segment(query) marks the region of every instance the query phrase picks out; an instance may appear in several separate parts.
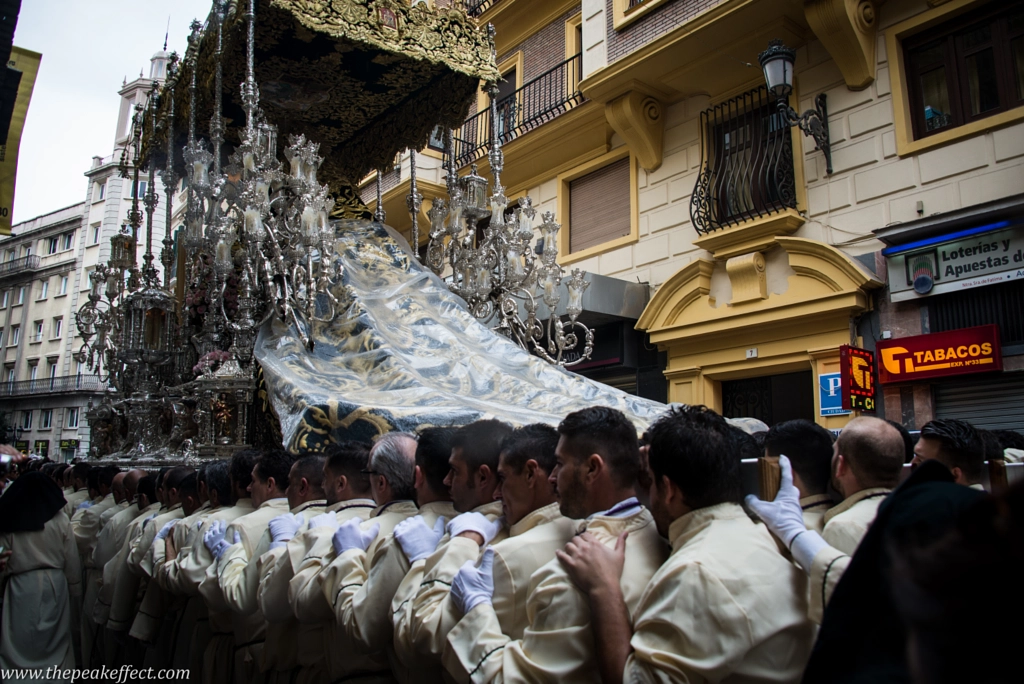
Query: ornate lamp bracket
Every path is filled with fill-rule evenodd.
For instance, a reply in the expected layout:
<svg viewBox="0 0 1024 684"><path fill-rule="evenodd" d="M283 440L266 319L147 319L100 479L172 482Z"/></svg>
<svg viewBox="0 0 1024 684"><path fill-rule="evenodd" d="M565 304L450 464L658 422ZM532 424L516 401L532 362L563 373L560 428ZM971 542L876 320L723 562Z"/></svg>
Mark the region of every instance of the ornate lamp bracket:
<svg viewBox="0 0 1024 684"><path fill-rule="evenodd" d="M796 125L802 132L815 140L816 148L823 152L826 163L826 173L831 175L833 171L830 146L830 136L825 93L821 93L815 99L815 109L805 111L803 114L798 114L783 98L778 100L779 111L783 115L790 126Z"/></svg>

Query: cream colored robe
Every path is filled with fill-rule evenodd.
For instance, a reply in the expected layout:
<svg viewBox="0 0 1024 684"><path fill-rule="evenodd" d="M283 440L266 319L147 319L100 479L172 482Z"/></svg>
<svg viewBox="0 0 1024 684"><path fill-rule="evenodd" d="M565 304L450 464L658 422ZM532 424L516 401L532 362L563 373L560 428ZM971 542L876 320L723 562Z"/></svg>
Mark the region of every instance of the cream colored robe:
<svg viewBox="0 0 1024 684"><path fill-rule="evenodd" d="M600 681L594 650L588 597L574 586L559 561L555 558L533 574L526 607L528 624L521 639L513 639L502 633L500 623L493 607L488 604L478 605L465 615L449 634L443 661L446 671L458 682L593 682ZM601 542L612 548L621 532L628 531L621 586L626 605L631 615L635 615L640 599L650 580L666 558L666 549L648 510L640 511L623 517L596 515L580 523L578 531L589 531Z"/></svg>
<svg viewBox="0 0 1024 684"><path fill-rule="evenodd" d="M260 556L250 561L250 566L255 566L255 573L246 572L247 579L255 578L257 586L249 588L256 597L256 608L266 623L266 636L262 653L261 670L266 673L276 672L277 681L285 680L290 681L292 671L298 669L297 651L299 643L299 626L294 617L284 621L269 621L263 612L260 591L264 579L276 565L279 559L287 556L287 544L269 549ZM303 503L289 511L294 515L302 515L307 526L310 519L326 511L326 501L322 499ZM284 604L272 608L279 614L290 614L290 608L286 592L276 597L262 596L269 603L279 599ZM268 538L268 548L271 543Z"/></svg>
<svg viewBox="0 0 1024 684"><path fill-rule="evenodd" d="M493 607L503 634L513 639L520 639L528 625L526 609L530 579L535 572L555 557L555 551L561 549L575 535L578 521L562 516L557 501L532 512L508 529L509 537L493 545ZM426 561L434 567L425 574L418 592L412 603L412 640L418 653L434 660L439 664L447 642L447 636L463 616L450 601L450 588L455 576L466 561L478 561L481 551L475 540L456 538L434 554L441 557Z"/></svg>
<svg viewBox="0 0 1024 684"><path fill-rule="evenodd" d="M70 668L75 666L72 638L70 597L81 593L81 568L76 542L67 516L61 509L38 531L0 534L0 545L13 552L6 569L0 576L3 600L0 627L0 668L32 668L45 669L51 666ZM8 682L22 681L9 677Z"/></svg>
<svg viewBox="0 0 1024 684"><path fill-rule="evenodd" d="M169 665L172 646L171 640L173 623L169 624L165 619L173 604L173 597L162 589L152 578L154 568L151 551L157 534L165 524L173 520L180 520L184 515L181 505L178 503L160 514L148 523L144 524L142 532L129 557L128 566L130 570L142 576L145 586L143 597L129 633L132 637L149 646L147 654L147 665L151 662L156 666Z"/></svg>
<svg viewBox="0 0 1024 684"><path fill-rule="evenodd" d="M252 512L234 520L227 528L225 539L231 544L237 531L241 541L232 545L207 572L207 582L213 577L218 585L223 608L231 610L233 632L235 644L234 663L234 679L239 684L252 684L262 682L260 666L266 631L263 616L259 613L256 595L258 583L255 573L255 562L250 570L250 559L257 559L269 549L270 539L268 524L273 518L288 512L288 503L285 497L267 500Z"/></svg>
<svg viewBox="0 0 1024 684"><path fill-rule="evenodd" d="M803 513L804 524L807 529L821 534L824 527L824 515L833 505L831 498L826 494L818 494L800 498L800 503Z"/></svg>
<svg viewBox="0 0 1024 684"><path fill-rule="evenodd" d="M622 680L628 682L799 682L815 637L815 627L807 616L807 578L804 572L780 554L773 537L762 524L752 522L739 504L725 503L693 511L675 520L668 530L673 552L645 589L634 615L633 653L628 658Z"/></svg>
<svg viewBox="0 0 1024 684"><path fill-rule="evenodd" d="M144 522L150 516L159 511L161 506L158 502L140 511L128 524L123 541L116 555L104 565L101 587L93 614L94 621L112 631L124 631L130 627L139 580L138 576L127 570L127 559L133 544L141 534ZM122 607L130 603L130 608L123 613L127 616L124 621L114 621L111 625L111 615L115 601Z"/></svg>
<svg viewBox="0 0 1024 684"><path fill-rule="evenodd" d="M78 506L88 498L88 487L83 487L82 489L76 490L69 494L65 493L66 504L63 510L69 519L74 515Z"/></svg>
<svg viewBox="0 0 1024 684"><path fill-rule="evenodd" d="M222 684L231 680L233 670L234 644L231 616L221 601L219 610L210 607L200 588L207 579L207 571L215 562L203 540L203 535L213 521L220 520L230 522L253 511L250 498L239 499L233 506L212 510L197 528L187 553L181 553L174 559L166 560L156 573L159 582L172 594L198 599L208 615L208 632L205 643L198 634L192 642L190 659L198 660L199 670L193 669L193 673L201 672L204 684ZM206 586L208 590L215 588L219 597L219 587L214 576L213 583Z"/></svg>
<svg viewBox="0 0 1024 684"><path fill-rule="evenodd" d="M834 548L847 554L852 555L876 516L878 507L891 490L886 488L869 488L855 493L848 497L844 501L830 509L823 515L824 525L822 536L827 543Z"/></svg>
<svg viewBox="0 0 1024 684"><path fill-rule="evenodd" d="M337 603L334 599L342 588L339 582L340 574L344 569L352 567L353 559L360 567L364 577L368 565L387 554L382 550L390 538L396 525L420 511L412 501L396 500L375 508L369 519L363 522L362 528L366 529L373 525L379 525L378 533L365 552L354 550L348 551L340 556L335 555L333 546L324 554L322 571L310 580L304 599L311 602L317 593L319 601L332 614ZM387 659L383 652L369 652L354 645L341 622L328 617L328 628L323 635L328 646L325 652L324 666L329 681L356 676L367 681L386 680L390 679ZM387 599L381 597L381 606L387 611ZM353 585L348 588L354 592L360 587Z"/></svg>
<svg viewBox="0 0 1024 684"><path fill-rule="evenodd" d="M815 555L810 571L809 616L813 622L820 624L823 618L823 613L838 583L845 571L851 559L850 555L827 545Z"/></svg>
<svg viewBox="0 0 1024 684"><path fill-rule="evenodd" d="M322 619L318 620L308 619L298 620L290 590L291 583L298 576L307 553L316 546L320 549L316 558L311 560L307 573L309 579L319 571L320 554L331 542L334 530L330 527L308 528L311 516L307 516L306 529L294 537L286 546L284 553L279 554L273 566L268 568L265 575L261 576L258 597L261 609L268 623L291 623L298 636L296 658L299 669L296 678L297 684L311 684L325 680L324 654L332 645L326 641L326 633L333 624L333 618L327 610L321 611ZM341 524L354 517L368 517L377 506L372 499L359 498L335 503L327 508L326 512L334 513L336 521ZM317 607L325 605L320 601Z"/></svg>

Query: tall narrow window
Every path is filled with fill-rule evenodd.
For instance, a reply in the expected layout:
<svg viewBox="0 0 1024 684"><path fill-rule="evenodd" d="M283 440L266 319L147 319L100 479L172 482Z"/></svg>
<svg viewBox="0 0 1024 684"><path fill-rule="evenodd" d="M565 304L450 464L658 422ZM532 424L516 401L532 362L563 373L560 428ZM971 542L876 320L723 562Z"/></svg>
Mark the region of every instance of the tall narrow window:
<svg viewBox="0 0 1024 684"><path fill-rule="evenodd" d="M17 346L20 341L20 326L16 325L11 327L11 335L10 346Z"/></svg>
<svg viewBox="0 0 1024 684"><path fill-rule="evenodd" d="M9 298L10 290L4 290L0 296L0 308L6 308L9 302Z"/></svg>
<svg viewBox="0 0 1024 684"><path fill-rule="evenodd" d="M76 407L72 407L67 410L67 428L77 428L79 425L79 409Z"/></svg>
<svg viewBox="0 0 1024 684"><path fill-rule="evenodd" d="M52 409L42 409L40 412L40 429L47 429L51 428L52 420Z"/></svg>
<svg viewBox="0 0 1024 684"><path fill-rule="evenodd" d="M43 321L36 321L34 324L34 333L31 342L38 342L42 341L43 337L43 330L44 326Z"/></svg>
<svg viewBox="0 0 1024 684"><path fill-rule="evenodd" d="M59 242L59 238L53 237L48 239L47 244L47 254L50 255L55 254L58 250Z"/></svg>
<svg viewBox="0 0 1024 684"><path fill-rule="evenodd" d="M62 326L63 322L63 317L55 317L53 320L53 327L52 325L53 333L52 338L60 338L62 334L63 330Z"/></svg>
<svg viewBox="0 0 1024 684"><path fill-rule="evenodd" d="M24 304L26 290L25 286L21 286L18 293L17 304Z"/></svg>
<svg viewBox="0 0 1024 684"><path fill-rule="evenodd" d="M74 237L74 232L70 232L64 234L61 239L61 249L66 251L72 249L73 245Z"/></svg>
<svg viewBox="0 0 1024 684"><path fill-rule="evenodd" d="M33 411L29 410L22 411L22 428L25 430L30 430L32 427L32 417Z"/></svg>
<svg viewBox="0 0 1024 684"><path fill-rule="evenodd" d="M781 116L766 87L762 86L702 112L700 120L702 129L701 168L691 197L690 214L697 233L703 234L796 206L791 129Z"/></svg>
<svg viewBox="0 0 1024 684"><path fill-rule="evenodd" d="M58 295L64 295L67 293L68 281L68 276L62 276L60 281L60 285Z"/></svg>
<svg viewBox="0 0 1024 684"><path fill-rule="evenodd" d="M48 297L48 293L49 279L41 281L40 291L40 295L39 299L45 299Z"/></svg>

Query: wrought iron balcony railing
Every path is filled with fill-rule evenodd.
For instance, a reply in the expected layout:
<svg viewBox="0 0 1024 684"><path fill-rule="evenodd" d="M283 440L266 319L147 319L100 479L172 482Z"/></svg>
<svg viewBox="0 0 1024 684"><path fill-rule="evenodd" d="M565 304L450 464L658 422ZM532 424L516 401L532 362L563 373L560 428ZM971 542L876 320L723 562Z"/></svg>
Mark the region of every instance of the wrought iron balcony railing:
<svg viewBox="0 0 1024 684"><path fill-rule="evenodd" d="M0 263L0 277L27 270L35 270L39 268L40 264L40 257L37 255L30 255L6 261Z"/></svg>
<svg viewBox="0 0 1024 684"><path fill-rule="evenodd" d="M464 0L464 6L466 11L469 16L478 17L484 13L488 9L501 0Z"/></svg>
<svg viewBox="0 0 1024 684"><path fill-rule="evenodd" d="M693 224L698 233L705 234L796 206L796 201L791 128L777 109L776 101L770 97L765 85L704 111L701 115L701 170L691 197L690 212Z"/></svg>
<svg viewBox="0 0 1024 684"><path fill-rule="evenodd" d="M39 378L32 380L0 382L0 397L8 397L58 393L95 392L105 391L107 387L106 383L100 381L99 375L72 375L49 378Z"/></svg>
<svg viewBox="0 0 1024 684"><path fill-rule="evenodd" d="M501 143L506 144L512 140L557 117L584 102L585 98L578 85L582 77L582 54L579 53L526 83L513 93L497 102L498 128ZM485 155L489 146L491 131L490 110L484 110L472 116L455 132L453 143L457 167L464 167Z"/></svg>

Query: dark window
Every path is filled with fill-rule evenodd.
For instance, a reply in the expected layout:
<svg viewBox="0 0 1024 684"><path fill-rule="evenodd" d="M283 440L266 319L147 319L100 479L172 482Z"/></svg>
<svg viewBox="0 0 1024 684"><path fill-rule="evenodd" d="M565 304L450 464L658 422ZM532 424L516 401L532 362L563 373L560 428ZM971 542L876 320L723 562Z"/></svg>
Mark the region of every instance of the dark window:
<svg viewBox="0 0 1024 684"><path fill-rule="evenodd" d="M1024 104L1024 11L1019 4L1009 9L1000 3L993 3L980 12L956 18L904 42L911 111L915 138L920 138L984 118Z"/></svg>
<svg viewBox="0 0 1024 684"><path fill-rule="evenodd" d="M691 199L691 218L698 233L704 234L751 219L796 206L791 129L778 111L775 100L769 98L767 89L763 86L704 111L700 116L703 132L701 169Z"/></svg>

